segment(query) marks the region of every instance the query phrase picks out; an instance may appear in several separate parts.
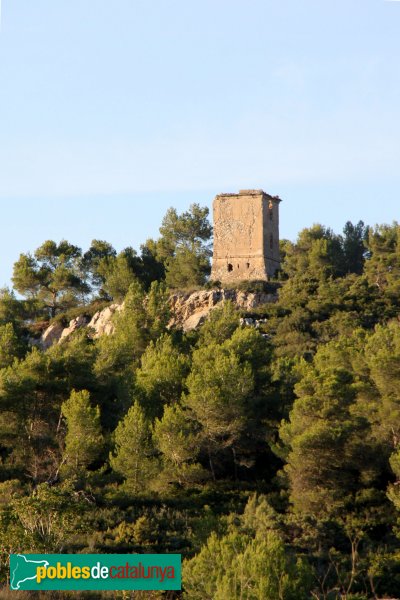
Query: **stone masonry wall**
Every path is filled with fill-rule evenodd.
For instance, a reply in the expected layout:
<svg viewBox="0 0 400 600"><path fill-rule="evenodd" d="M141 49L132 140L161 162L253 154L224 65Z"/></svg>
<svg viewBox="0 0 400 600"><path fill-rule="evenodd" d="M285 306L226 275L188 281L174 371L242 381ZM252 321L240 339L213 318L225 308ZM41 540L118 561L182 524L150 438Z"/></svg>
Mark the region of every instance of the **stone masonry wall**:
<svg viewBox="0 0 400 600"><path fill-rule="evenodd" d="M236 194L222 194L217 196L214 201L214 245L212 275L212 280L230 283L248 280L267 280L272 277L279 266L279 198L270 196L261 190L243 190Z"/></svg>

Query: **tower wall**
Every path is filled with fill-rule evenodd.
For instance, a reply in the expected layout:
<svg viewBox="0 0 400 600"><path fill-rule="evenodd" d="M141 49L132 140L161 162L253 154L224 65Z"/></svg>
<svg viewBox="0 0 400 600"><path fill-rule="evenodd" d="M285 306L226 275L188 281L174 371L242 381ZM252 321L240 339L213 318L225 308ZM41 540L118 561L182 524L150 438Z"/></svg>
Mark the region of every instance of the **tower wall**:
<svg viewBox="0 0 400 600"><path fill-rule="evenodd" d="M266 281L273 276L280 265L279 246L279 198L270 196L261 190L243 190L236 194L222 194L215 197L214 204L214 250L213 254L212 279L224 282L235 282L247 280L262 280Z"/></svg>

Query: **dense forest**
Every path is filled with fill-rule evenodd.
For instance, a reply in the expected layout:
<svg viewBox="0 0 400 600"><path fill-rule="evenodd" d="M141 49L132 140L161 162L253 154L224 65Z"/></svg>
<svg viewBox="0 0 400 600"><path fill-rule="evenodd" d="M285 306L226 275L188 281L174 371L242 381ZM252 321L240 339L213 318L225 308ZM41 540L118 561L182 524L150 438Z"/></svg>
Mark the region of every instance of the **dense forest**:
<svg viewBox="0 0 400 600"><path fill-rule="evenodd" d="M66 241L48 241L30 254L21 254L13 269L13 290L3 289L0 294L0 581L7 581L9 554L18 552L75 553L181 553L183 557L183 593L80 594L84 597L207 600L363 600L400 597L400 226L396 223L371 227L347 222L341 235L319 224L301 231L296 242L281 241L282 267L275 282L245 282L243 290L274 289L278 301L258 307L252 317L262 316L261 328L248 327L240 319L245 315L228 301L214 311L202 327L187 333L169 327L171 290L211 289L222 284L209 280L212 234L207 209L194 204L183 215L170 208L162 221L159 239L147 241L138 252L129 247L118 253L107 241L95 240L86 252ZM115 333L95 339L86 328L77 331L69 340L43 351L36 342L51 321L67 322L77 314L91 315L114 301L125 305L115 316ZM0 597L27 598L29 593L8 593L5 586Z"/></svg>

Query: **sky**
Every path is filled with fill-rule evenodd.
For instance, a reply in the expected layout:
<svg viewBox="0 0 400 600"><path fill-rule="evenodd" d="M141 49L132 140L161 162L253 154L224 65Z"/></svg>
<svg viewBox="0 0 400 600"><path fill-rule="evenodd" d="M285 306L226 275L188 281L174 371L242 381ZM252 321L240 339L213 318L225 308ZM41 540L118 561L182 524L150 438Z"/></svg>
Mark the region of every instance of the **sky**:
<svg viewBox="0 0 400 600"><path fill-rule="evenodd" d="M400 197L400 1L370 0L75 0L1 0L0 57L0 285L9 285L13 264L21 252L34 251L45 239L66 240L87 249L92 239L106 239L119 250L128 245L138 248L148 237L154 237L168 206L184 211L194 202L211 207L215 194L254 188L281 196L281 237L295 239L301 229L319 221L339 232L347 220L381 223L399 219Z"/></svg>

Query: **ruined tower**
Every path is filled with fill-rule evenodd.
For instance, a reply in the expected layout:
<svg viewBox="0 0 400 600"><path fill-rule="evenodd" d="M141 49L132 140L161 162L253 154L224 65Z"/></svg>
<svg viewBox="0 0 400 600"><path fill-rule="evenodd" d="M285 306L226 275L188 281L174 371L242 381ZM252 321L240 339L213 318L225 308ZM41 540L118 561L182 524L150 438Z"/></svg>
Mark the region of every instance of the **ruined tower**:
<svg viewBox="0 0 400 600"><path fill-rule="evenodd" d="M211 276L212 280L227 283L248 280L262 280L266 281L272 277L280 266L279 239L279 197L270 195L261 190L242 190L237 194L221 194L216 196L213 207L214 217L214 246L212 272Z"/></svg>

